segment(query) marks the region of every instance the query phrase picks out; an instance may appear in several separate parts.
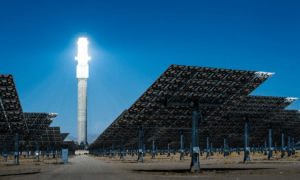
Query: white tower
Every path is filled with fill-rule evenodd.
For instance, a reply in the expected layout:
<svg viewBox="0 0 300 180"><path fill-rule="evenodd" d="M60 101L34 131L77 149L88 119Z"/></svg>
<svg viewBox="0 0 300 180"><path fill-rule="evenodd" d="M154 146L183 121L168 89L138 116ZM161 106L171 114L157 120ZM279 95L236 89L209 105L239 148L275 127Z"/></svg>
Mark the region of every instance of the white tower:
<svg viewBox="0 0 300 180"><path fill-rule="evenodd" d="M89 76L89 69L88 62L91 58L88 55L88 43L87 38L79 38L78 43L77 41L78 47L78 54L76 58L74 59L78 61L77 70L77 74L76 74L78 81L78 136L77 140L78 144L84 143L85 146L87 143L87 80Z"/></svg>

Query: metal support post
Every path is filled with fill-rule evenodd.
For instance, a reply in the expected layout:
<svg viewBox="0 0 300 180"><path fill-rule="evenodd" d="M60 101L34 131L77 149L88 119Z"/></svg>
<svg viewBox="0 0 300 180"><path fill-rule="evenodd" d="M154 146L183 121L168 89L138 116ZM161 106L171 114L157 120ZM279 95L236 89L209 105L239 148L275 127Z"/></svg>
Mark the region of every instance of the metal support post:
<svg viewBox="0 0 300 180"><path fill-rule="evenodd" d="M288 156L291 156L291 150L290 147L291 149L290 136L288 136L288 137Z"/></svg>
<svg viewBox="0 0 300 180"><path fill-rule="evenodd" d="M111 156L113 159L115 155L114 150L114 144L112 144L112 147Z"/></svg>
<svg viewBox="0 0 300 180"><path fill-rule="evenodd" d="M143 136L143 130L142 126L139 126L138 131L138 160L136 161L141 162L143 162L143 144L142 140Z"/></svg>
<svg viewBox="0 0 300 180"><path fill-rule="evenodd" d="M267 155L267 144L265 140L265 148L264 155Z"/></svg>
<svg viewBox="0 0 300 180"><path fill-rule="evenodd" d="M152 143L152 158L155 158L155 140L153 140Z"/></svg>
<svg viewBox="0 0 300 180"><path fill-rule="evenodd" d="M201 145L199 152L200 150L200 156L203 156L203 150ZM191 154L192 154L192 153L191 152Z"/></svg>
<svg viewBox="0 0 300 180"><path fill-rule="evenodd" d="M55 151L56 159L56 163L58 163L59 153L58 154L58 149L56 147Z"/></svg>
<svg viewBox="0 0 300 180"><path fill-rule="evenodd" d="M192 145L192 143L190 143L190 157L192 157L193 150ZM200 152L201 152L201 151L200 150ZM202 157L202 154L201 155Z"/></svg>
<svg viewBox="0 0 300 180"><path fill-rule="evenodd" d="M295 155L295 150L294 141L294 137L292 137L292 155Z"/></svg>
<svg viewBox="0 0 300 180"><path fill-rule="evenodd" d="M225 136L224 141L224 157L227 157L229 154L227 144L227 139Z"/></svg>
<svg viewBox="0 0 300 180"><path fill-rule="evenodd" d="M36 154L35 158L36 156L35 161L38 162L39 162L39 142L40 141L36 140Z"/></svg>
<svg viewBox="0 0 300 180"><path fill-rule="evenodd" d="M170 157L170 143L168 141L168 152L167 157Z"/></svg>
<svg viewBox="0 0 300 180"><path fill-rule="evenodd" d="M192 141L191 139L193 149L191 161L190 171L193 172L200 172L199 152L199 116L197 111L197 107L194 107L192 114L192 130L191 128Z"/></svg>
<svg viewBox="0 0 300 180"><path fill-rule="evenodd" d="M213 148L213 143L211 143L211 150L210 151L212 157L214 155Z"/></svg>
<svg viewBox="0 0 300 180"><path fill-rule="evenodd" d="M244 163L246 163L250 162L250 154L249 139L249 121L248 119L245 121L244 134L245 132L244 137Z"/></svg>
<svg viewBox="0 0 300 180"><path fill-rule="evenodd" d="M46 151L46 155L48 160L49 160L49 145L47 145L46 149L47 147Z"/></svg>
<svg viewBox="0 0 300 180"><path fill-rule="evenodd" d="M183 160L184 158L184 135L185 134L181 133L180 138L180 146L181 144L180 149L181 147L180 152L180 160Z"/></svg>
<svg viewBox="0 0 300 180"><path fill-rule="evenodd" d="M275 146L274 151L275 149L275 155L277 152L277 143L275 141Z"/></svg>
<svg viewBox="0 0 300 180"><path fill-rule="evenodd" d="M4 145L3 157L3 161L6 162L7 160L7 152L8 154L7 149L7 143L5 140Z"/></svg>
<svg viewBox="0 0 300 180"><path fill-rule="evenodd" d="M207 136L207 154L206 158L209 159L210 157L210 153L209 140L209 136Z"/></svg>
<svg viewBox="0 0 300 180"><path fill-rule="evenodd" d="M27 146L27 155L26 153L27 159L29 159L29 154L30 148L31 147Z"/></svg>
<svg viewBox="0 0 300 180"><path fill-rule="evenodd" d="M273 159L272 144L272 130L270 127L269 132L269 152L268 159L271 160Z"/></svg>
<svg viewBox="0 0 300 180"><path fill-rule="evenodd" d="M185 149L185 155L188 156L189 152L189 150L187 146Z"/></svg>
<svg viewBox="0 0 300 180"><path fill-rule="evenodd" d="M145 144L143 144L143 157L147 156L146 155L146 151Z"/></svg>
<svg viewBox="0 0 300 180"><path fill-rule="evenodd" d="M229 156L231 153L231 149L228 144L228 143L227 141L226 145L228 153Z"/></svg>
<svg viewBox="0 0 300 180"><path fill-rule="evenodd" d="M132 148L131 153L132 157L134 157L134 146L132 144Z"/></svg>
<svg viewBox="0 0 300 180"><path fill-rule="evenodd" d="M15 133L15 149L14 156L14 160L13 164L18 165L19 163L19 133Z"/></svg>
<svg viewBox="0 0 300 180"><path fill-rule="evenodd" d="M124 144L124 140L125 139L121 138L120 147L120 160L124 160L124 154L123 153L124 149L123 148Z"/></svg>
<svg viewBox="0 0 300 180"><path fill-rule="evenodd" d="M57 157L56 156L55 151L55 146L52 151L53 158Z"/></svg>

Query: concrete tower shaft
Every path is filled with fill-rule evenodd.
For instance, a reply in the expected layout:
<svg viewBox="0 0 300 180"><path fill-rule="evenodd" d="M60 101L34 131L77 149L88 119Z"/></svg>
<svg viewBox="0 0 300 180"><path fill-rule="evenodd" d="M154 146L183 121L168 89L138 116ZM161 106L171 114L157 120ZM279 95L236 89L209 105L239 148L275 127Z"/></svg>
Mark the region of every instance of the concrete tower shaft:
<svg viewBox="0 0 300 180"><path fill-rule="evenodd" d="M77 119L78 125L78 136L77 140L78 144L84 143L85 147L87 144L87 80L89 76L89 67L88 62L91 58L88 55L88 42L86 38L79 38L78 43L77 41L78 47L78 54L75 58L78 62L76 75L78 80L78 121Z"/></svg>
<svg viewBox="0 0 300 180"><path fill-rule="evenodd" d="M79 145L82 141L86 146L87 140L87 78L78 78L78 136L77 141Z"/></svg>

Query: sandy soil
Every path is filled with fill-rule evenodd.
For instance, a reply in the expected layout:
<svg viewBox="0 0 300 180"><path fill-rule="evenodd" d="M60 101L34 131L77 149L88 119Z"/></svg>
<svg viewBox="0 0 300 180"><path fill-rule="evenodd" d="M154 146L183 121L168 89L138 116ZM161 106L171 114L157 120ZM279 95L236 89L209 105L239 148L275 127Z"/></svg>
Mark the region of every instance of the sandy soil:
<svg viewBox="0 0 300 180"><path fill-rule="evenodd" d="M35 157L32 156L28 159L23 156L20 156L19 163L21 164L17 165L13 165L13 156L9 157L7 162L3 162L3 157L1 157L0 164L0 179L13 179L13 177L25 177L25 176L37 174L46 172L51 171L52 167L55 167L61 165L65 165L61 163L61 158L57 158L53 159L51 155L49 160L47 160L45 155L44 157L40 156L40 162L35 162Z"/></svg>
<svg viewBox="0 0 300 180"><path fill-rule="evenodd" d="M179 152L175 155L171 154L170 159L165 155L158 155L154 160L149 153L145 158L143 163L137 163L137 156L124 156L125 160L121 161L118 156L114 158L106 157L102 157L91 155L85 155L73 156L68 159L70 163L66 164L55 163L55 159L46 160L41 157L41 162L34 162L34 157L28 160L21 157L19 166L12 166L12 159L7 162L0 162L0 179L49 179L53 180L57 179L61 179L65 180L70 179L74 180L77 179L139 179L193 179L197 178L216 179L252 179L256 178L263 179L300 179L300 151L293 156L280 160L280 153L274 154L274 160L267 160L267 156L260 154L251 154L251 163L246 164L242 163L243 158L243 154L231 153L229 157L224 158L222 154L215 153L210 159L205 159L205 156L200 156L201 169L201 173L189 173L190 157L186 155L184 160L179 160Z"/></svg>

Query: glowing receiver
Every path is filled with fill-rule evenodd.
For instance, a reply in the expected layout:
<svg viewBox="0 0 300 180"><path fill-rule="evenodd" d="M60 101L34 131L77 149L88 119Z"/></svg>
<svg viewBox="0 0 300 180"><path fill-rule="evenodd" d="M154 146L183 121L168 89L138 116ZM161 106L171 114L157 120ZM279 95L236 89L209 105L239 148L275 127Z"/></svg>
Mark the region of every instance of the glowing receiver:
<svg viewBox="0 0 300 180"><path fill-rule="evenodd" d="M77 75L76 73L77 78L88 78L89 76L89 70L88 61L92 59L88 56L88 43L87 38L79 38L78 43L77 41L78 47L78 54L76 58L75 56L75 60L79 61L78 62L77 69Z"/></svg>

